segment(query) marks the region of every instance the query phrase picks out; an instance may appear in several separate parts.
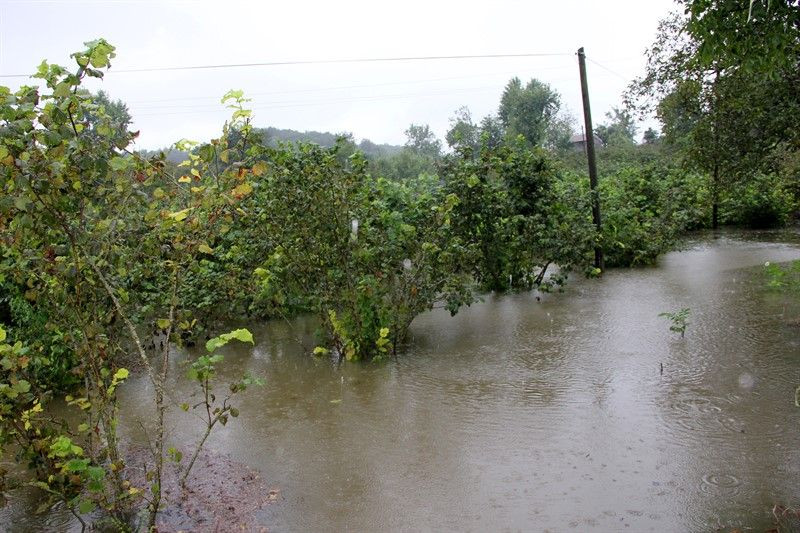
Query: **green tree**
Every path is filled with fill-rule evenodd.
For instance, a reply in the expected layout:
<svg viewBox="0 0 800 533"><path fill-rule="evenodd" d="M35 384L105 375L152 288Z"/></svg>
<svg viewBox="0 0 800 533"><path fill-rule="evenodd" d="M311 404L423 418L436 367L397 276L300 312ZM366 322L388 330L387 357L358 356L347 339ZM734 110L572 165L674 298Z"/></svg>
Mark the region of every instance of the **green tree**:
<svg viewBox="0 0 800 533"><path fill-rule="evenodd" d="M789 69L796 69L800 50L800 2L793 0L680 0L688 17L685 29L698 43L697 60L707 67L743 69L748 72L773 77Z"/></svg>
<svg viewBox="0 0 800 533"><path fill-rule="evenodd" d="M453 237L465 247L465 257L472 276L483 290L501 291L529 289L535 287L545 288L562 279L556 277L550 279L546 277L550 264L559 264L565 273L572 265L582 262L585 240L571 233L575 228L566 221L568 210L557 193L557 170L542 148L530 150L521 139L517 142L495 148L483 147L477 159L467 152L457 154L448 160L442 174L446 192L458 199L450 215Z"/></svg>
<svg viewBox="0 0 800 533"><path fill-rule="evenodd" d="M110 136L115 145L121 149L127 146L130 141L129 127L132 121L127 105L119 100L111 100L105 92L100 89L93 98L91 104L87 104L84 118L88 123L90 132L86 132L87 135L92 134L97 135Z"/></svg>
<svg viewBox="0 0 800 533"><path fill-rule="evenodd" d="M194 154L182 164L185 174L179 177L164 173L163 161L143 159L126 148L135 134L110 127L115 121L82 85L87 77L102 78L114 55L114 47L102 39L86 43L86 50L73 54L76 71L43 62L34 75L45 83L43 88L23 86L15 92L0 86L0 188L3 192L0 202L0 278L25 289L25 297L43 317L45 331L56 334L74 355L77 388L64 399L77 416L56 420L43 414L43 406L54 394L47 381L39 380L37 370L52 364L47 353L30 353L22 341L0 348L16 360L3 368L2 381L11 387L0 420L0 444L16 443L36 474L37 484L48 496L63 501L79 520L99 506L119 524L136 525L138 510L145 505L146 528L153 528L162 505L162 477L166 456L165 389L169 374L172 345L196 322L190 298L184 297L195 275L205 268L204 258L215 254L208 242L232 218L237 202L252 190L238 169L209 165L218 149L228 149L227 136L199 149L206 157ZM119 435L116 391L130 373L125 367L131 353L154 387L154 411L151 448L154 454L146 466L148 487L130 485ZM250 125L240 95L228 94L226 100L232 100L233 118L224 131L238 130L243 143ZM144 335L155 330L164 341L158 349ZM27 385L18 385L22 375Z"/></svg>
<svg viewBox="0 0 800 533"><path fill-rule="evenodd" d="M547 84L532 78L527 84L523 85L519 78L515 77L508 82L501 97L498 115L507 135L512 138L521 135L529 146L540 146L545 142L548 129L559 111L561 102L559 94Z"/></svg>
<svg viewBox="0 0 800 533"><path fill-rule="evenodd" d="M712 199L712 226L717 227L720 221L722 204L753 177L778 171L774 154L776 149L792 152L800 148L798 133L800 126L796 88L800 82L797 56L787 59L794 67L781 67L781 62L768 62L768 71L760 73L753 70L758 61L746 65L734 57L722 55L709 60L708 49L691 29L692 19L681 15L675 15L661 22L656 40L648 53L648 64L646 74L630 86L627 99L642 111L654 111L662 123L665 142L677 147L688 163L709 174ZM710 48L719 53L734 53L732 49L719 46ZM791 49L783 51L791 55Z"/></svg>
<svg viewBox="0 0 800 533"><path fill-rule="evenodd" d="M480 121L480 135L481 145L486 147L489 149L496 149L504 142L505 136L505 129L500 118L494 115L488 115Z"/></svg>
<svg viewBox="0 0 800 533"><path fill-rule="evenodd" d="M406 147L421 155L428 157L435 160L441 156L442 145L440 141L433 132L428 125L421 125L411 124L405 132L407 138Z"/></svg>
<svg viewBox="0 0 800 533"><path fill-rule="evenodd" d="M629 146L635 143L634 139L637 131L634 119L630 111L623 109L615 108L610 112L606 113L607 121L595 128L595 133L603 142L607 146Z"/></svg>
<svg viewBox="0 0 800 533"><path fill-rule="evenodd" d="M659 132L651 127L646 130L643 135L643 142L646 144L654 144L660 140L660 136Z"/></svg>
<svg viewBox="0 0 800 533"><path fill-rule="evenodd" d="M474 151L478 149L480 142L481 131L478 125L473 122L471 114L468 108L465 106L458 109L450 120L450 128L446 134L445 139L448 145L454 149L461 149L468 148Z"/></svg>
<svg viewBox="0 0 800 533"><path fill-rule="evenodd" d="M277 309L304 308L317 314L325 332L316 353L330 353L342 359L368 359L393 352L402 344L411 321L421 312L443 301L454 312L464 303L470 302L469 279L460 258L463 251L458 241L450 238L450 216L457 199L445 195L437 177L423 174L404 180L376 179L367 172L367 162L359 152L344 163L337 155L338 147L326 149L310 145L298 145L294 149L266 150L259 155L268 163L254 195L245 207L258 223L249 227L249 240L269 241L271 250L254 271L260 285L260 298L272 301Z"/></svg>
<svg viewBox="0 0 800 533"><path fill-rule="evenodd" d="M544 146L549 149L556 152L563 152L572 149L571 140L574 131L575 119L569 114L562 111L557 114L550 122L547 129L545 137Z"/></svg>

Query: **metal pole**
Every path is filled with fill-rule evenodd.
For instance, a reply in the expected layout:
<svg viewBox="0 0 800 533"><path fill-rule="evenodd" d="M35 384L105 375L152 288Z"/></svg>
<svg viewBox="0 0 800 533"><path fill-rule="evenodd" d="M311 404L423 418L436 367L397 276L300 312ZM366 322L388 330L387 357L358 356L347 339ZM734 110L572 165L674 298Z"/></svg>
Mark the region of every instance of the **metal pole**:
<svg viewBox="0 0 800 533"><path fill-rule="evenodd" d="M594 137L591 115L590 104L586 72L584 47L580 47L578 51L579 67L585 126L584 139L588 163L592 205L592 213L593 221L599 236L601 231L601 215L598 189L598 178L596 164ZM595 267L603 271L605 267L602 247L597 243L594 248L595 258Z"/></svg>

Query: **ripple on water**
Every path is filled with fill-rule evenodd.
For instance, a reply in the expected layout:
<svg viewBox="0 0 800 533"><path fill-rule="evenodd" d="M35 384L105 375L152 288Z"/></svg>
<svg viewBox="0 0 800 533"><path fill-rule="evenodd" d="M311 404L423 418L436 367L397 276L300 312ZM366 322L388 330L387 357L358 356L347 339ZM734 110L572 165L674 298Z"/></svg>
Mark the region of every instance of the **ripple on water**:
<svg viewBox="0 0 800 533"><path fill-rule="evenodd" d="M784 435L788 429L792 429L789 424L774 423L769 419L762 417L749 422L740 417L734 416L721 416L718 420L720 427L729 434L755 434L761 439L773 440Z"/></svg>
<svg viewBox="0 0 800 533"><path fill-rule="evenodd" d="M661 413L667 428L671 429L672 435L676 441L693 440L703 440L709 437L719 436L718 418L723 412L724 400L701 396L686 396L673 399L668 404L668 408Z"/></svg>
<svg viewBox="0 0 800 533"><path fill-rule="evenodd" d="M713 473L703 475L700 490L704 493L717 496L733 496L738 495L742 484L740 480L732 474L726 473Z"/></svg>

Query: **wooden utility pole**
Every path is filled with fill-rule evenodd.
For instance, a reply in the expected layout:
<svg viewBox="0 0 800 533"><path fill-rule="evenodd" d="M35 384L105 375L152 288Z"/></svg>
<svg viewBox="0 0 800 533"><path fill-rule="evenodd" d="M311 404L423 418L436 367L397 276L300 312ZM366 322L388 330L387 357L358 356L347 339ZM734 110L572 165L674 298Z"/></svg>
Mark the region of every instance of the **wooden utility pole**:
<svg viewBox="0 0 800 533"><path fill-rule="evenodd" d="M601 231L601 216L598 186L598 180L596 164L595 147L587 80L584 49L582 46L578 51L579 67L584 116L585 128L584 140L588 163L591 194L593 222L599 235ZM604 258L602 248L599 243L594 247L595 259L594 266L602 271L604 270Z"/></svg>

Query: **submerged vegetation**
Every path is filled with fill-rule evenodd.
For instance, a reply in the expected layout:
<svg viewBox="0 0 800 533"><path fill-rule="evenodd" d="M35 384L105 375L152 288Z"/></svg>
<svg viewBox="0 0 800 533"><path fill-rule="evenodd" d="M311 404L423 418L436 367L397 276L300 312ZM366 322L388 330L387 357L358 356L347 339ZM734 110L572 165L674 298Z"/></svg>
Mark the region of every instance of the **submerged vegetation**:
<svg viewBox="0 0 800 533"><path fill-rule="evenodd" d="M207 340L207 353L190 362L188 378L197 382L203 401L181 408L205 411L202 439L190 455L166 441L164 423L172 348L205 340L229 317L282 318L306 312L318 316L320 329L315 354L328 354L338 360L371 360L398 353L416 316L442 307L454 314L486 292L559 289L570 272L599 275L591 265L595 245L604 247L609 267L651 264L686 231L728 223L764 228L788 223L798 207L798 56L779 57L787 48L770 49L770 60L738 63L729 59L739 51L707 26L727 1L692 3L690 13L663 22L646 73L629 91L631 110L616 109L596 131L600 140L602 230L592 225L589 184L581 149L569 145L570 119L560 109L560 95L542 81L511 79L496 114L474 123L468 109L459 110L446 137L448 153L427 126L411 125L403 149L364 145L342 136L332 147L305 142L274 142L275 130L255 129L244 93L231 90L222 100L232 112L219 137L206 143L180 141L174 148L186 157L174 162L164 153L134 152L125 105L84 89L85 78L102 78L114 55L114 47L100 38L73 55L73 70L43 62L34 75L43 87L0 88L0 443L30 468L48 504L61 500L81 522L102 518L121 527L154 528L161 508L165 460L181 464L183 487L211 429L240 414L230 399L260 380L249 375L229 385L224 400L212 393L217 367L225 361L215 351L231 340L254 342L244 328ZM117 390L129 377L132 363L140 367L152 385L154 417L148 432L151 452L144 484L132 485L119 435ZM655 110L664 127L662 136L651 130L638 145L631 111ZM794 16L780 4L771 15L755 8L746 22L769 33L773 16ZM72 416L52 419L46 404L64 397ZM674 331L684 334L689 309L667 314ZM788 283L790 271L767 269L774 287Z"/></svg>
<svg viewBox="0 0 800 533"><path fill-rule="evenodd" d="M683 308L674 312L663 312L659 314L659 317L667 318L670 322L670 331L675 332L680 334L682 339L685 335L686 329L689 323L688 319L691 312L690 308Z"/></svg>

